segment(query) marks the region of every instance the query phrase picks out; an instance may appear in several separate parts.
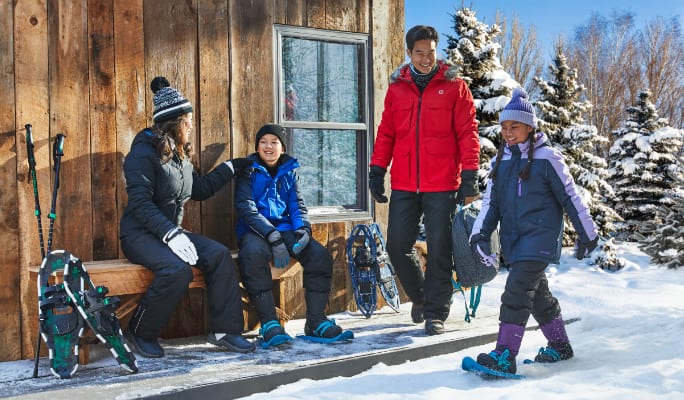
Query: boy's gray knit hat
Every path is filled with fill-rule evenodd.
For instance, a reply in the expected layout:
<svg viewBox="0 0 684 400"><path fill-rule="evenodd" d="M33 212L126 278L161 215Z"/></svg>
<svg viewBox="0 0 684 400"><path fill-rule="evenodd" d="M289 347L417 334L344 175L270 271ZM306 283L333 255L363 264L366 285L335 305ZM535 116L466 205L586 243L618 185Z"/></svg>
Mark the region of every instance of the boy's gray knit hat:
<svg viewBox="0 0 684 400"><path fill-rule="evenodd" d="M537 128L535 111L531 103L527 99L527 94L523 88L517 87L513 91L511 100L499 114L499 123L506 121L517 121L532 127Z"/></svg>

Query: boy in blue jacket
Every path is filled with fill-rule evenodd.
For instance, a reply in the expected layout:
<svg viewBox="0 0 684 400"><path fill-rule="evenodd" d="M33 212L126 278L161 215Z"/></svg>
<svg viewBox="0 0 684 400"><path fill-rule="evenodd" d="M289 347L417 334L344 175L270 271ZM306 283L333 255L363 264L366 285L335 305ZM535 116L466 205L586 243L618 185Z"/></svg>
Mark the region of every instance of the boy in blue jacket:
<svg viewBox="0 0 684 400"><path fill-rule="evenodd" d="M311 237L311 226L303 199L299 191L297 169L300 165L296 159L285 154L285 130L278 124L265 124L256 134L256 152L247 158L252 161L252 166L239 176L236 182L235 203L239 218L237 229L240 273L251 303L255 307L261 322L260 334L264 347L275 346L287 342L290 338L278 321L272 290L272 277L269 262L273 262L274 267L283 268L288 265L290 256L295 257L303 267L303 285L305 290L306 312L305 335L325 340L335 340L343 331L334 321L326 317L325 312L331 286L333 260L326 248Z"/></svg>
<svg viewBox="0 0 684 400"><path fill-rule="evenodd" d="M558 300L551 294L544 271L550 262L558 265L562 249L563 213L567 213L578 235L577 258L582 259L597 246L598 239L597 228L586 205L582 201L561 153L549 145L547 135L536 132L535 113L523 88L516 88L511 100L500 114L502 142L496 158L493 162L481 210L473 227L470 242L473 254L484 262L491 262L496 255L491 254L488 239L499 223L501 248L504 263L510 268L500 306L500 326L496 347L492 352L479 354L477 362L489 369L509 373L516 373L515 358L520 347L526 324L532 314L549 342L534 359L538 362L555 362L573 357L573 351L566 333Z"/></svg>

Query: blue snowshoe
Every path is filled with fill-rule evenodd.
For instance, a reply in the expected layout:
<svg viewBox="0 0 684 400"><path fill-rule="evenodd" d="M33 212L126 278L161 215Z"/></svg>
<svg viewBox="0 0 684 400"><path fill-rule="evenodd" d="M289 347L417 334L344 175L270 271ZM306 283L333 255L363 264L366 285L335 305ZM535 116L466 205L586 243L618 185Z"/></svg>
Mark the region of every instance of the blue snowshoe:
<svg viewBox="0 0 684 400"><path fill-rule="evenodd" d="M494 352L478 354L477 361L469 357L465 357L462 362L462 370L473 372L485 379L522 379L526 376L517 374L517 370L515 358L507 348L502 353Z"/></svg>
<svg viewBox="0 0 684 400"><path fill-rule="evenodd" d="M300 335L297 337L307 340L319 343L329 344L331 343L348 341L354 338L353 332L349 330L343 331L341 327L336 324L334 319L326 319L313 328L307 323L305 326L305 335Z"/></svg>
<svg viewBox="0 0 684 400"><path fill-rule="evenodd" d="M262 348L265 349L271 347L275 347L293 340L293 338L288 334L285 331L278 321L272 320L262 325L259 331L259 336L258 340Z"/></svg>

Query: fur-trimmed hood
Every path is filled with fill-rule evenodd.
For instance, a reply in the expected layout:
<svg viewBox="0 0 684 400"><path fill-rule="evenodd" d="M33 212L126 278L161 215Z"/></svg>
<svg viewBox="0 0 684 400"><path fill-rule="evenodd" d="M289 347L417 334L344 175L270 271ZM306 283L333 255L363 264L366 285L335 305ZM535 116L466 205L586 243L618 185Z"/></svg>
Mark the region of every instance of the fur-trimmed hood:
<svg viewBox="0 0 684 400"><path fill-rule="evenodd" d="M445 80L450 81L454 81L460 78L460 69L458 66L452 65L442 60L438 60L439 69L436 75L443 74ZM390 79L390 83L394 83L400 80L412 80L410 73L409 63L405 63L400 66L391 74Z"/></svg>

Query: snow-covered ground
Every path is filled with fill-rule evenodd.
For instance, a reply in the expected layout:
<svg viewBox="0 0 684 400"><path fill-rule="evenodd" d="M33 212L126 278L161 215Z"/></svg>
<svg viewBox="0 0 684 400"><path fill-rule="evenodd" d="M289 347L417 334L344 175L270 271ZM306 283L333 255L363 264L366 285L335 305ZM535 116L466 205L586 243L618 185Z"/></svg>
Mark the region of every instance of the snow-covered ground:
<svg viewBox="0 0 684 400"><path fill-rule="evenodd" d="M564 316L581 320L568 325L567 329L575 351L575 358L553 365L525 365L519 362L518 372L527 375L528 379L517 381L486 381L460 370L461 358L492 350L493 343L452 353L393 366L380 364L354 377L341 377L319 381L308 379L282 386L270 392L252 395L246 399L343 399L348 400L372 398L376 400L468 398L495 399L541 398L546 399L684 399L684 355L681 344L684 331L684 269L670 270L649 264L649 257L635 249L635 244L619 244L618 253L627 266L619 272L606 272L572 257L570 248L565 250L560 265L548 267L550 289L560 300ZM261 350L244 356L218 351L201 338L163 341L167 356L161 359L139 359L141 373L126 375L107 354L97 357L69 380L59 380L48 374L46 359L41 359L40 378L30 379L34 362L27 360L0 363L0 397L15 396L34 399L60 399L75 398L122 399L140 398L179 389L214 384L256 374L273 373L322 361L361 356L373 351L432 345L441 341L494 333L497 326L496 312L507 274L505 270L484 287L479 315L469 324L463 322L464 311L462 297L455 298L445 335L426 337L421 326L410 323L410 304L403 304L399 315L387 308L377 311L368 321L358 313L342 313L334 316L342 326L354 329L357 338L351 343L334 346L319 345L297 340L287 349ZM519 359L531 357L546 343L540 331L535 330L526 332ZM302 320L288 321L287 328L292 335L302 334Z"/></svg>
<svg viewBox="0 0 684 400"><path fill-rule="evenodd" d="M269 393L251 395L247 399L332 399L417 400L470 398L477 399L662 399L684 399L684 353L682 343L684 332L684 269L671 270L649 265L649 257L636 250L634 244L621 244L618 255L626 261L626 267L618 272L606 272L572 258L569 250L565 251L560 265L548 267L547 273L551 290L558 297L565 316L582 318L566 327L576 354L573 359L552 365L518 365L518 372L527 375L528 379L517 381L486 381L460 370L461 358L492 350L493 344L395 366L378 365L358 376L317 381L304 380L281 387ZM504 271L484 289L482 303L497 307L507 275ZM526 332L519 359L532 357L546 341L539 330ZM452 314L462 311L455 303Z"/></svg>

